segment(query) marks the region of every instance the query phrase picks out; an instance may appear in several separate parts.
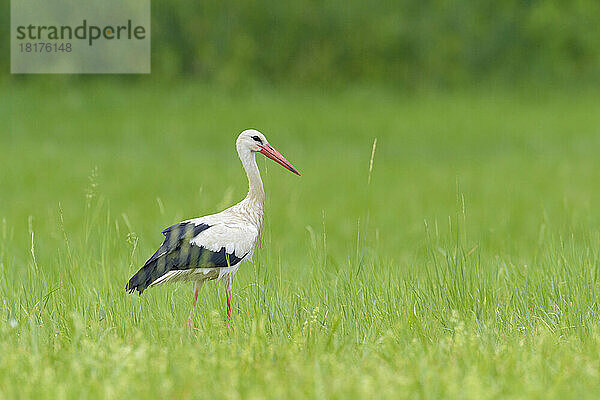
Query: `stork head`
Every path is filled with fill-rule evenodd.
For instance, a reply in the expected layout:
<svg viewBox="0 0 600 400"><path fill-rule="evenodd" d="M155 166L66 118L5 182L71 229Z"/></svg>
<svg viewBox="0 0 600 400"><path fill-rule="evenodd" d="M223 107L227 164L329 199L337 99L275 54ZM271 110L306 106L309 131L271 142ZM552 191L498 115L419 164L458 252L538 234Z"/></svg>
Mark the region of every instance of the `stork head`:
<svg viewBox="0 0 600 400"><path fill-rule="evenodd" d="M259 131L253 129L249 129L242 132L237 139L236 145L239 152L243 151L258 152L273 160L292 172L300 176L300 172L275 149L268 142L265 136Z"/></svg>

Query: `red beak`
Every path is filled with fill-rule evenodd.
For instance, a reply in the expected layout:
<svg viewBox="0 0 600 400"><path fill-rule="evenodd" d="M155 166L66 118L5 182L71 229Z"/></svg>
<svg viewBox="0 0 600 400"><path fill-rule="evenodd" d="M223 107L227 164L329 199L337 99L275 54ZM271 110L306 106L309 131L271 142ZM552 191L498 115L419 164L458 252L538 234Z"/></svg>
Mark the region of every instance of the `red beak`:
<svg viewBox="0 0 600 400"><path fill-rule="evenodd" d="M300 176L300 172L275 149L271 145L267 143L261 147L260 153L264 155L273 160L292 172Z"/></svg>

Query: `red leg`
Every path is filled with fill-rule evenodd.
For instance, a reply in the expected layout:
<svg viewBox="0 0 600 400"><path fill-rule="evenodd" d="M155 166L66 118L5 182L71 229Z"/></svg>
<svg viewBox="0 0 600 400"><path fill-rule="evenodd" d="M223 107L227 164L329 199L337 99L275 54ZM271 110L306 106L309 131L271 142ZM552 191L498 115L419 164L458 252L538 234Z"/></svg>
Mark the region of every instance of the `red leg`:
<svg viewBox="0 0 600 400"><path fill-rule="evenodd" d="M194 290L194 295L192 309L188 318L188 325L190 329L194 329L193 317L193 313L194 315L197 300L200 286L197 281L196 281L194 285L195 291Z"/></svg>
<svg viewBox="0 0 600 400"><path fill-rule="evenodd" d="M227 322L229 330L231 328L230 324L231 320L231 287L228 287L227 290Z"/></svg>

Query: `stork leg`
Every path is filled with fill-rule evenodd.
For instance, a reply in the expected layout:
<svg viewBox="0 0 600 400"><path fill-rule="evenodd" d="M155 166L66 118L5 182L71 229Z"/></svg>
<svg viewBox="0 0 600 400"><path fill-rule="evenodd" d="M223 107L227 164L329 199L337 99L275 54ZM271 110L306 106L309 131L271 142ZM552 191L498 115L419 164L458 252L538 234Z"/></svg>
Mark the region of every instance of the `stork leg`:
<svg viewBox="0 0 600 400"><path fill-rule="evenodd" d="M232 287L231 276L227 285L227 321L228 329L231 329L231 325L230 325L232 320L231 315L231 303L232 291Z"/></svg>
<svg viewBox="0 0 600 400"><path fill-rule="evenodd" d="M194 286L194 295L193 300L192 309L190 312L188 319L188 325L191 330L195 329L194 328L193 316L195 311L198 295L201 284L198 283L198 281L195 281Z"/></svg>

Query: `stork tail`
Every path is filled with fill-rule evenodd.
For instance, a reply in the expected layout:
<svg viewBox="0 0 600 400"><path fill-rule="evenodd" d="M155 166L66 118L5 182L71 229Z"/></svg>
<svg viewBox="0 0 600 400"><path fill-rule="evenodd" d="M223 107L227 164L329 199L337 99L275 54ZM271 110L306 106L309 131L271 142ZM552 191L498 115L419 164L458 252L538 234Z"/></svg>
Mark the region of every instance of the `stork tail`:
<svg viewBox="0 0 600 400"><path fill-rule="evenodd" d="M168 272L164 259L157 259L149 262L134 275L131 278L126 285L126 289L129 293L133 293L136 289L140 294L154 282Z"/></svg>

